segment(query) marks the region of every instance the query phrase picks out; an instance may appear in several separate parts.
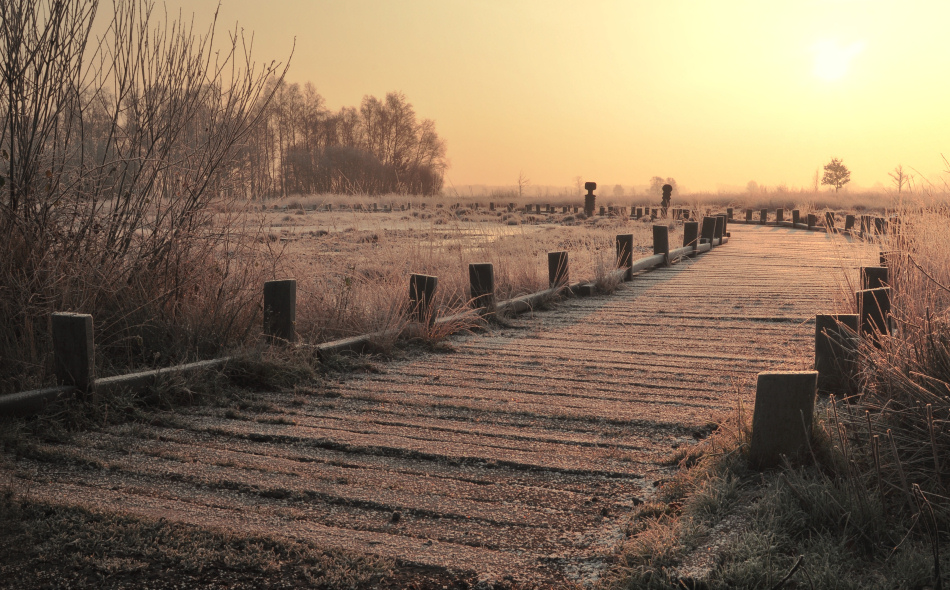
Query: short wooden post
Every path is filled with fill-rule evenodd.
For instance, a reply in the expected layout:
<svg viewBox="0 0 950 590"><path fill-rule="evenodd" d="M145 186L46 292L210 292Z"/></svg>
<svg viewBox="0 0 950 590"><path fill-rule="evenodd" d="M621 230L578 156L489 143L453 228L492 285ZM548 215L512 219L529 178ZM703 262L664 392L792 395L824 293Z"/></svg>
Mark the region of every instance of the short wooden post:
<svg viewBox="0 0 950 590"><path fill-rule="evenodd" d="M828 211L825 214L825 223L826 231L831 232L835 232L835 216L834 212Z"/></svg>
<svg viewBox="0 0 950 590"><path fill-rule="evenodd" d="M807 449L811 434L818 375L817 371L798 371L794 372L764 372L758 373L750 450L750 461L755 466L761 468L777 465L783 456L793 459Z"/></svg>
<svg viewBox="0 0 950 590"><path fill-rule="evenodd" d="M76 387L81 393L86 394L93 392L95 388L95 364L93 319L91 315L74 313L52 313L51 318L51 334L53 342L54 366L57 383L61 385L70 385Z"/></svg>
<svg viewBox="0 0 950 590"><path fill-rule="evenodd" d="M669 257L669 228L667 225L660 224L656 225L653 225L653 245L654 255L660 254L664 255L664 261L667 266L670 264Z"/></svg>
<svg viewBox="0 0 950 590"><path fill-rule="evenodd" d="M605 216L606 214L606 207L604 206L600 206L599 209L599 215L601 216Z"/></svg>
<svg viewBox="0 0 950 590"><path fill-rule="evenodd" d="M712 245L712 241L715 237L717 220L715 218L709 217L704 217L702 221L701 232L701 239Z"/></svg>
<svg viewBox="0 0 950 590"><path fill-rule="evenodd" d="M410 317L415 320L422 323L432 324L435 320L434 297L438 282L438 277L420 274L411 274L410 279L409 301L410 305Z"/></svg>
<svg viewBox="0 0 950 590"><path fill-rule="evenodd" d="M860 334L871 339L876 346L880 347L879 336L889 333L890 300L890 287L883 287L856 291L856 296L859 319Z"/></svg>
<svg viewBox="0 0 950 590"><path fill-rule="evenodd" d="M715 221L715 228L714 237L720 240L720 244L722 243L722 239L725 234L725 217L721 215L717 215L713 218Z"/></svg>
<svg viewBox="0 0 950 590"><path fill-rule="evenodd" d="M760 223L764 225L765 224L767 224L768 218L768 210L766 209L761 209L760 212Z"/></svg>
<svg viewBox="0 0 950 590"><path fill-rule="evenodd" d="M699 228L699 223L695 221L684 221L683 238L683 247L692 246L694 250L697 248L699 242L698 238Z"/></svg>
<svg viewBox="0 0 950 590"><path fill-rule="evenodd" d="M263 334L272 341L282 340L288 342L296 342L296 279L268 281L264 283L264 307Z"/></svg>
<svg viewBox="0 0 950 590"><path fill-rule="evenodd" d="M801 214L799 209L795 209L793 210L792 211L792 221L793 225L797 225L797 224L801 223Z"/></svg>
<svg viewBox="0 0 950 590"><path fill-rule="evenodd" d="M616 244L617 264L618 268L627 268L628 270L626 274L624 280L630 280L631 276L631 271L629 270L632 266L633 260L632 256L633 244L633 234L622 234L616 236Z"/></svg>
<svg viewBox="0 0 950 590"><path fill-rule="evenodd" d="M784 209L780 208L776 210L776 222L781 224L784 220Z"/></svg>
<svg viewBox="0 0 950 590"><path fill-rule="evenodd" d="M879 234L883 234L887 233L887 220L882 217L875 217L873 221L874 221L874 230Z"/></svg>
<svg viewBox="0 0 950 590"><path fill-rule="evenodd" d="M495 210L495 203L493 202L489 202L489 211L494 212Z"/></svg>
<svg viewBox="0 0 950 590"><path fill-rule="evenodd" d="M482 308L489 310L495 308L494 280L493 265L490 263L469 263L470 289L472 305L475 309Z"/></svg>
<svg viewBox="0 0 950 590"><path fill-rule="evenodd" d="M854 215L850 214L847 214L845 220L845 225L844 229L847 231L852 230L854 227L856 219Z"/></svg>
<svg viewBox="0 0 950 590"><path fill-rule="evenodd" d="M880 266L876 267L861 267L861 281L862 289L874 289L889 286L888 281L888 268L885 266Z"/></svg>
<svg viewBox="0 0 950 590"><path fill-rule="evenodd" d="M818 374L817 386L819 390L828 392L849 391L851 378L854 370L854 358L858 328L858 314L818 314L816 318L815 343L815 361L814 368Z"/></svg>
<svg viewBox="0 0 950 590"><path fill-rule="evenodd" d="M807 226L810 228L814 228L817 224L817 216L818 215L809 213L806 218L807 220Z"/></svg>
<svg viewBox="0 0 950 590"><path fill-rule="evenodd" d="M752 209L746 209L746 216L745 218L747 223L752 222L753 218L753 213Z"/></svg>
<svg viewBox="0 0 950 590"><path fill-rule="evenodd" d="M593 191L597 188L596 182L585 182L585 190L587 191L584 202L584 211L586 216L589 217L593 216L595 209L596 196L595 196Z"/></svg>
<svg viewBox="0 0 950 590"><path fill-rule="evenodd" d="M568 264L568 252L564 251L548 252L549 284L551 288L564 286L569 282Z"/></svg>

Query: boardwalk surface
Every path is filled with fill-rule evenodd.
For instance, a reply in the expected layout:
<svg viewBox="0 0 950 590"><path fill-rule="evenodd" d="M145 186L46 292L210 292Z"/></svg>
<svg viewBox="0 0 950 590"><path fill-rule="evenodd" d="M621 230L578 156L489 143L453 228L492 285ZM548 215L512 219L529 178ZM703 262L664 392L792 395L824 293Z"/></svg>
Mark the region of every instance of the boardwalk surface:
<svg viewBox="0 0 950 590"><path fill-rule="evenodd" d="M623 535L628 510L654 493L656 482L670 475L662 461L672 450L705 435L715 413L734 409L738 396L751 408L754 375L760 371L810 368L815 314L832 310L837 292L859 262L873 262L873 250L856 260L843 240L817 233L771 228L731 226L732 241L701 257L636 277L611 296L575 299L488 333L453 339L453 350L380 365L379 371L351 376L313 391L267 395L264 403L240 412L203 407L176 415L175 426L119 426L84 435L69 445L48 443L49 457L74 456L78 461L20 459L12 466L34 499L211 527L295 538L457 570L476 570L481 576L553 583L562 578L584 580L597 572Z"/></svg>

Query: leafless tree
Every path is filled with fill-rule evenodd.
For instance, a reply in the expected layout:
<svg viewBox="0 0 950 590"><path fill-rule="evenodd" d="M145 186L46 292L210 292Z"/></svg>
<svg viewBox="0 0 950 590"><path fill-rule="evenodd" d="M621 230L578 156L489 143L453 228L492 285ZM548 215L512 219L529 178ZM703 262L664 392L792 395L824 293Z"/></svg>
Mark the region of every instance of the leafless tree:
<svg viewBox="0 0 950 590"><path fill-rule="evenodd" d="M523 170L521 170L518 177L517 181L517 185L519 198L521 198L525 189L530 185L530 179L526 175Z"/></svg>
<svg viewBox="0 0 950 590"><path fill-rule="evenodd" d="M214 24L200 34L185 22L160 22L149 0L114 0L101 37L91 35L99 6L98 0L1 0L0 5L0 66L6 86L0 99L0 183L4 184L0 201L0 231L7 242L0 263L0 325L24 327L0 334L0 364L11 361L8 355L50 309L96 309L106 343L145 308L176 313L198 278L217 272L220 298L231 293L225 285L235 269L225 260L197 272L199 260L208 260L229 237L211 223L211 207L234 181L235 158L272 98L270 81L280 81L287 67L274 62L262 67L251 62L250 48L237 27L221 41ZM145 295L133 297L130 290L138 286Z"/></svg>
<svg viewBox="0 0 950 590"><path fill-rule="evenodd" d="M909 187L911 182L913 181L913 175L910 174L903 170L903 165L898 165L893 172L888 173L894 184L898 189L898 193L901 194L904 187Z"/></svg>

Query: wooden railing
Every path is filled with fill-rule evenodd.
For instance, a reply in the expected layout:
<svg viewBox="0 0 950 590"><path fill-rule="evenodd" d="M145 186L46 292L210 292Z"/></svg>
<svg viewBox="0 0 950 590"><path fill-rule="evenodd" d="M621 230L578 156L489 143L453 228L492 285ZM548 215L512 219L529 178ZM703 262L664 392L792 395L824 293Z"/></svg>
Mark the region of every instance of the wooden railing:
<svg viewBox="0 0 950 590"><path fill-rule="evenodd" d="M500 302L495 302L494 271L492 264L474 263L469 265L471 309L445 317L438 317L433 302L438 283L438 277L413 273L409 279L409 297L410 323L406 328L361 335L312 346L320 357L347 352L360 352L375 341L415 335L432 326L470 325L492 315L515 315L535 309L545 302L568 293L579 296L592 295L596 290L595 282L588 280L570 283L569 252L548 253L549 285L547 289ZM138 389L147 387L169 376L219 367L239 357L230 356L171 367L103 378L96 377L93 316L85 314L53 313L52 318L53 356L57 386L0 396L0 417L36 413L51 401L68 396L88 397L96 392L105 393L119 389ZM616 236L617 269L607 274L606 279L612 281L630 281L636 273L671 265L681 258L701 254L728 241L726 215L703 219L701 233L699 221L684 221L683 247L670 249L668 224L653 225L653 255L633 260L633 235L628 233ZM263 287L263 334L269 343L296 343L296 279L267 281Z"/></svg>

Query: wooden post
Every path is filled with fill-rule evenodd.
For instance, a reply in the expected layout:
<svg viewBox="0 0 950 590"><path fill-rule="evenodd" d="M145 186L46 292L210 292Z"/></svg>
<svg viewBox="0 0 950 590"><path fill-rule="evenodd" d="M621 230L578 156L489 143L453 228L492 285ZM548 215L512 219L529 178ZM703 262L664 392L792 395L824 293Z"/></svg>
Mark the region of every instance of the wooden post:
<svg viewBox="0 0 950 590"><path fill-rule="evenodd" d="M860 331L861 335L871 338L875 346L880 347L879 336L889 333L890 298L890 287L858 290L856 294Z"/></svg>
<svg viewBox="0 0 950 590"><path fill-rule="evenodd" d="M834 212L829 211L825 213L825 223L826 229L829 233L833 233L835 230L835 216Z"/></svg>
<svg viewBox="0 0 950 590"><path fill-rule="evenodd" d="M858 328L858 314L818 314L816 318L815 343L815 361L814 368L818 374L817 386L819 390L829 392L850 391L850 384L854 370L856 343Z"/></svg>
<svg viewBox="0 0 950 590"><path fill-rule="evenodd" d="M818 373L813 371L782 372L764 372L758 373L750 451L750 460L753 465L760 468L777 465L783 455L793 459L807 449L809 443L813 419Z"/></svg>
<svg viewBox="0 0 950 590"><path fill-rule="evenodd" d="M807 226L810 228L814 228L817 224L817 216L818 215L809 213L806 218L807 220Z"/></svg>
<svg viewBox="0 0 950 590"><path fill-rule="evenodd" d="M861 281L862 289L874 289L888 286L888 268L885 266L877 267L861 267Z"/></svg>
<svg viewBox="0 0 950 590"><path fill-rule="evenodd" d="M695 221L684 221L683 238L683 247L692 246L694 250L697 248L699 242L698 238L699 228L699 223Z"/></svg>
<svg viewBox="0 0 950 590"><path fill-rule="evenodd" d="M722 215L717 215L713 218L715 221L715 228L714 237L720 240L720 244L722 243L722 239L725 234L725 217Z"/></svg>
<svg viewBox="0 0 950 590"><path fill-rule="evenodd" d="M745 218L747 223L752 222L753 217L753 213L752 209L746 209L746 216Z"/></svg>
<svg viewBox="0 0 950 590"><path fill-rule="evenodd" d="M627 268L628 270L625 275L624 280L630 280L631 276L631 271L629 270L632 266L633 260L632 256L633 244L633 234L622 234L616 236L616 242L617 264L618 268Z"/></svg>
<svg viewBox="0 0 950 590"><path fill-rule="evenodd" d="M264 283L264 309L263 332L270 341L281 341L292 342L296 341L296 279L268 281Z"/></svg>
<svg viewBox="0 0 950 590"><path fill-rule="evenodd" d="M636 216L638 219L642 217L643 217L643 207L637 207L636 210Z"/></svg>
<svg viewBox="0 0 950 590"><path fill-rule="evenodd" d="M587 190L587 194L585 195L584 208L585 215L588 217L594 216L596 197L593 192L597 187L596 182L585 182L585 190Z"/></svg>
<svg viewBox="0 0 950 590"><path fill-rule="evenodd" d="M51 334L53 342L54 365L57 384L74 386L83 394L93 393L95 386L95 365L93 319L91 315L74 313L52 313L51 318Z"/></svg>
<svg viewBox="0 0 950 590"><path fill-rule="evenodd" d="M711 217L704 217L702 221L701 234L701 238L708 243L712 245L712 241L715 237L716 231L716 219Z"/></svg>
<svg viewBox="0 0 950 590"><path fill-rule="evenodd" d="M410 289L409 293L410 311L410 317L417 321L431 325L435 320L434 297L438 281L437 277L433 276L418 274L411 274L410 279Z"/></svg>
<svg viewBox="0 0 950 590"><path fill-rule="evenodd" d="M601 216L605 216L606 214L606 207L604 206L600 206L599 209L599 215Z"/></svg>
<svg viewBox="0 0 950 590"><path fill-rule="evenodd" d="M489 205L489 211L494 212L495 210L495 204L494 202L490 202Z"/></svg>
<svg viewBox="0 0 950 590"><path fill-rule="evenodd" d="M761 209L760 212L760 223L764 225L765 224L767 224L768 218L768 210L766 209Z"/></svg>
<svg viewBox="0 0 950 590"><path fill-rule="evenodd" d="M854 215L848 214L846 217L844 230L852 230L855 224L855 220L856 220Z"/></svg>
<svg viewBox="0 0 950 590"><path fill-rule="evenodd" d="M732 207L727 207L727 211L726 215L728 220L733 220L734 210Z"/></svg>
<svg viewBox="0 0 950 590"><path fill-rule="evenodd" d="M565 286L569 282L568 263L568 252L564 251L548 252L549 284L551 288Z"/></svg>
<svg viewBox="0 0 950 590"><path fill-rule="evenodd" d="M776 223L780 223L784 221L784 209L780 208L776 210Z"/></svg>
<svg viewBox="0 0 950 590"><path fill-rule="evenodd" d="M495 305L493 264L489 263L469 263L470 289L472 305L475 309L482 308L489 310L494 309Z"/></svg>
<svg viewBox="0 0 950 590"><path fill-rule="evenodd" d="M792 211L792 220L793 226L798 224L801 223L801 217L800 210L796 209L795 209L793 210Z"/></svg>
<svg viewBox="0 0 950 590"><path fill-rule="evenodd" d="M664 255L665 264L669 267L669 229L667 225L653 225L653 247L655 255L660 254Z"/></svg>

